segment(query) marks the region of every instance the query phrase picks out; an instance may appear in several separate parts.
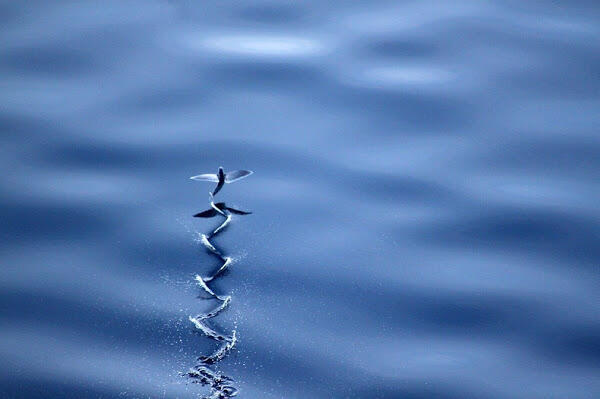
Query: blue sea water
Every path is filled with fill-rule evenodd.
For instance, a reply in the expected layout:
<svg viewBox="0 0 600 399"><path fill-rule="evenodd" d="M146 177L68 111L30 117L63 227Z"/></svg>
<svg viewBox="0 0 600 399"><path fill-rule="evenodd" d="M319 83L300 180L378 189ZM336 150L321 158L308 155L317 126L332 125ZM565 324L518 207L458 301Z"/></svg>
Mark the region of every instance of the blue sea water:
<svg viewBox="0 0 600 399"><path fill-rule="evenodd" d="M220 265L198 242L198 234L212 231L220 222L191 216L208 208L209 184L188 180L189 176L216 171L217 167L255 170L250 178L225 186L217 198L254 214L237 218L213 242L235 260L229 271L211 284L216 291L233 296L229 309L210 322L219 331L238 331L238 345L216 368L234 379L241 398L553 398L600 398L600 8L596 1L442 1L297 2L156 0L28 1L0 3L0 118L1 152L0 398L198 398L209 391L179 376L217 346L195 330L187 317L211 309L192 277L209 273Z"/></svg>

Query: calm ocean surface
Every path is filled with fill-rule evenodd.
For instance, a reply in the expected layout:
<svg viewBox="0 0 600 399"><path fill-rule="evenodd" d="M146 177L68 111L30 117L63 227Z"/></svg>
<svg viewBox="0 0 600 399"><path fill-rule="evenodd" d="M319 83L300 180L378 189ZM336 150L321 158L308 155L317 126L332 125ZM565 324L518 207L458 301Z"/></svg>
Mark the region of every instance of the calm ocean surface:
<svg viewBox="0 0 600 399"><path fill-rule="evenodd" d="M0 117L1 153L0 398L199 398L210 391L179 376L217 346L195 330L187 317L211 308L192 279L196 273L208 274L220 265L198 242L198 235L218 226L217 219L193 219L192 215L208 208L209 184L188 180L191 175L216 171L217 167L255 170L252 177L225 187L217 198L254 214L237 218L213 242L236 261L211 287L233 297L229 309L210 322L219 331L237 330L239 343L216 368L234 379L241 398L579 399L600 397L600 8L597 1L366 1L362 2L158 1L2 1L0 7Z"/></svg>

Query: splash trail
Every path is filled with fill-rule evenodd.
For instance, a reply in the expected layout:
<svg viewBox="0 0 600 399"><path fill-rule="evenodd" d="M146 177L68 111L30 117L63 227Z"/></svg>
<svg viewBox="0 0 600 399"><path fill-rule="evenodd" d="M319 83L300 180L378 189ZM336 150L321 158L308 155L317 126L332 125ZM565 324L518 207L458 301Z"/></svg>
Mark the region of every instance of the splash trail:
<svg viewBox="0 0 600 399"><path fill-rule="evenodd" d="M227 399L236 396L239 390L234 386L232 379L214 370L210 367L221 360L235 347L237 340L235 328L230 335L215 330L208 324L208 320L215 317L228 308L232 296L216 294L207 284L223 273L232 264L232 258L224 255L222 251L217 248L209 241L216 235L223 231L230 223L232 219L232 214L245 215L252 213L228 207L223 203L214 203L214 195L222 188L224 183L230 183L250 175L252 171L236 171L224 173L222 167L217 174L207 174L191 177L195 180L218 182L217 188L209 195L210 209L194 215L194 217L210 218L216 216L224 217L224 221L209 234L200 234L200 241L210 253L217 257L223 262L219 269L209 276L196 275L195 280L198 286L207 294L220 303L209 312L188 317L190 321L200 333L222 344L211 354L199 356L197 364L184 374L195 383L211 386L210 396L205 396L206 399Z"/></svg>

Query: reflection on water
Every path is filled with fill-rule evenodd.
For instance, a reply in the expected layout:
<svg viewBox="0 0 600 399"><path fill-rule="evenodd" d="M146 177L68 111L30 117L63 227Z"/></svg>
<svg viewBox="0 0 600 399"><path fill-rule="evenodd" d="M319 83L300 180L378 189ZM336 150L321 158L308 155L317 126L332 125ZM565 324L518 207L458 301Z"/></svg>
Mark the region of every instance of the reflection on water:
<svg viewBox="0 0 600 399"><path fill-rule="evenodd" d="M187 1L9 2L0 5L0 95L2 238L0 361L0 396L24 398L66 397L193 398L206 392L179 377L200 354L212 353L214 343L198 337L187 316L211 311L210 301L198 301L194 274L208 275L222 265L195 242L199 233L216 229L218 219L191 217L206 208L206 191L187 176L222 165L260 172L243 184L226 186L218 200L237 210L252 210L253 215L210 242L236 256L223 279L215 279L211 289L233 297L230 307L213 320L215 331L238 331L236 347L214 372L235 377L240 398L595 398L600 394L599 251L599 108L598 8L594 2L436 1L277 4L272 2L220 2L212 5Z"/></svg>

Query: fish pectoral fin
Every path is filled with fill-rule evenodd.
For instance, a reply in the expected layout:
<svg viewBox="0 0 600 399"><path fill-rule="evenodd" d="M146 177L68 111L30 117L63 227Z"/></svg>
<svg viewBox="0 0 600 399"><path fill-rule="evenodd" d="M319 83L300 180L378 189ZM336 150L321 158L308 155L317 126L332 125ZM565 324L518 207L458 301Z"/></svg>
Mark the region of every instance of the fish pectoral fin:
<svg viewBox="0 0 600 399"><path fill-rule="evenodd" d="M226 173L225 178L225 182L227 183L231 183L246 177L252 174L253 173L252 171L244 170L234 170L236 171L231 171Z"/></svg>
<svg viewBox="0 0 600 399"><path fill-rule="evenodd" d="M239 210L233 208L227 207L226 210L234 214L241 215L247 215L253 213L251 212L250 212Z"/></svg>
<svg viewBox="0 0 600 399"><path fill-rule="evenodd" d="M216 210L211 208L212 209L209 209L194 215L194 217L209 218L213 217L217 215L217 211Z"/></svg>
<svg viewBox="0 0 600 399"><path fill-rule="evenodd" d="M215 174L200 174L202 175L198 175L190 177L190 179L199 181L218 182L219 180L217 175Z"/></svg>

